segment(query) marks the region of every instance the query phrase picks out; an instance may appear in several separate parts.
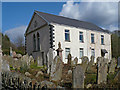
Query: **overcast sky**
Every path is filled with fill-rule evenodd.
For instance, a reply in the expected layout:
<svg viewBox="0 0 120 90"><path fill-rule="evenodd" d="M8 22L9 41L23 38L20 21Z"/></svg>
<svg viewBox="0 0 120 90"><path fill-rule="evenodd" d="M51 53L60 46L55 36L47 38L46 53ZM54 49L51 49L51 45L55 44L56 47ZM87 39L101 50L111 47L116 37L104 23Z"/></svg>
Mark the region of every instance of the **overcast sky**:
<svg viewBox="0 0 120 90"><path fill-rule="evenodd" d="M3 27L2 28L2 32L8 35L12 41L19 35L25 36L24 35L25 31L31 18L34 11L34 10L38 10L39 11L53 14L67 17L76 19L93 23L104 29L106 29L112 31L117 30L118 28L118 3L114 2L95 2L95 0L91 0L94 2L82 2L76 3L72 1L64 2L58 2L54 3L49 2L41 3L43 2L33 3L28 3L30 2L24 3L3 3L2 6L2 23Z"/></svg>

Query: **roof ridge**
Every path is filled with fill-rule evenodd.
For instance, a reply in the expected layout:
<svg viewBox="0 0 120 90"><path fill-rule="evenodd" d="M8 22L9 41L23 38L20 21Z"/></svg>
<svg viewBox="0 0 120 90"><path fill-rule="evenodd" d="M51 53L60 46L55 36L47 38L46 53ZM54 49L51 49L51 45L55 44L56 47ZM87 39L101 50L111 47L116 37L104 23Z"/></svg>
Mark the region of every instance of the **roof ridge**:
<svg viewBox="0 0 120 90"><path fill-rule="evenodd" d="M63 24L76 27L85 28L86 29L99 31L104 32L109 32L107 31L93 23L85 21L82 21L80 20L67 17L56 15L48 13L42 12L35 10L35 12L39 14L41 16L47 18L45 19L49 21L47 22L54 22L59 24Z"/></svg>

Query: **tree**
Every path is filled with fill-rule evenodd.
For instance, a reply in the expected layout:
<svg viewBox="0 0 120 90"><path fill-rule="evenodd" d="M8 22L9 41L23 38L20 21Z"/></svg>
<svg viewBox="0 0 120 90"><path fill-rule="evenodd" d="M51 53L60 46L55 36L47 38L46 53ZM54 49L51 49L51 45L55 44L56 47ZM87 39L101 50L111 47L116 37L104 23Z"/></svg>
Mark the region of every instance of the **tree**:
<svg viewBox="0 0 120 90"><path fill-rule="evenodd" d="M118 58L120 55L120 38L117 34L113 33L111 37L111 43L112 53L112 57Z"/></svg>

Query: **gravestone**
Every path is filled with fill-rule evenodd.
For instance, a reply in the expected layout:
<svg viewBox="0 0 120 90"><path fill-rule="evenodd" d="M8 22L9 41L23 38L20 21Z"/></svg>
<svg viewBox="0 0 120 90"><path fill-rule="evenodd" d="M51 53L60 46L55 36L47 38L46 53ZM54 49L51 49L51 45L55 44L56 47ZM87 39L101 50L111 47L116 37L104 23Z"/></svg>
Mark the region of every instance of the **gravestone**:
<svg viewBox="0 0 120 90"><path fill-rule="evenodd" d="M120 57L118 57L117 64L117 68L120 68Z"/></svg>
<svg viewBox="0 0 120 90"><path fill-rule="evenodd" d="M10 47L10 56L13 57L12 47Z"/></svg>
<svg viewBox="0 0 120 90"><path fill-rule="evenodd" d="M73 83L73 88L84 88L84 84L85 72L87 68L89 60L88 57L84 56L80 59L82 59L82 63L81 64L74 67L73 68L73 76L72 74L73 78L73 82L72 85Z"/></svg>
<svg viewBox="0 0 120 90"><path fill-rule="evenodd" d="M110 60L103 58L105 57L98 57L97 60L97 82L98 84L102 83L106 83L107 79L107 75L108 67L108 61Z"/></svg>
<svg viewBox="0 0 120 90"><path fill-rule="evenodd" d="M74 67L76 66L78 62L78 58L77 57L71 62L71 66Z"/></svg>
<svg viewBox="0 0 120 90"><path fill-rule="evenodd" d="M68 61L67 63L70 67L71 65L72 57L70 53L68 55Z"/></svg>
<svg viewBox="0 0 120 90"><path fill-rule="evenodd" d="M37 60L37 66L43 66L42 63L42 57L39 57L38 55Z"/></svg>
<svg viewBox="0 0 120 90"><path fill-rule="evenodd" d="M29 57L29 55L27 54L25 55L20 59L26 62L28 66L30 64Z"/></svg>
<svg viewBox="0 0 120 90"><path fill-rule="evenodd" d="M10 71L10 68L8 62L6 60L2 60L2 68L1 66L2 70L3 71Z"/></svg>
<svg viewBox="0 0 120 90"><path fill-rule="evenodd" d="M63 63L60 57L58 56L56 56L52 62L51 68L50 79L52 81L57 81L61 80L62 76Z"/></svg>
<svg viewBox="0 0 120 90"><path fill-rule="evenodd" d="M86 56L84 56L81 58L82 62L81 66L82 66L84 73L86 71L89 61L88 57Z"/></svg>
<svg viewBox="0 0 120 90"><path fill-rule="evenodd" d="M53 61L53 50L54 49L50 48L47 54L48 60L48 68L47 73L50 74L52 61Z"/></svg>
<svg viewBox="0 0 120 90"><path fill-rule="evenodd" d="M84 73L83 68L79 65L77 65L77 66L73 68L73 74L72 72L73 76L72 74L73 78L72 83L73 84L73 88L84 88Z"/></svg>
<svg viewBox="0 0 120 90"><path fill-rule="evenodd" d="M116 64L116 60L117 59L113 58L110 63L109 66L109 73L114 73L115 71Z"/></svg>
<svg viewBox="0 0 120 90"><path fill-rule="evenodd" d="M91 68L94 63L94 58L96 57L92 56L89 58L91 59L89 63L88 62L88 66L87 71L91 69Z"/></svg>

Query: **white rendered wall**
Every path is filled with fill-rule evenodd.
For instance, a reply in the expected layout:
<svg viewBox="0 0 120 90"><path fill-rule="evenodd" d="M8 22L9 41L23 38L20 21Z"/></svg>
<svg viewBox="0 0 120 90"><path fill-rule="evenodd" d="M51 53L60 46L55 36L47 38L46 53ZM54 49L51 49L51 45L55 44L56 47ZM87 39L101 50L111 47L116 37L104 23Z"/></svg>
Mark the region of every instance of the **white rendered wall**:
<svg viewBox="0 0 120 90"><path fill-rule="evenodd" d="M90 59L91 53L91 48L94 48L95 50L95 57L101 56L101 49L105 49L109 52L108 53L105 57L109 58L110 60L111 58L111 38L110 34L105 33L101 32L94 31L82 29L81 28L77 28L63 25L56 24L54 23L55 24L51 23L54 25L55 40L54 44L55 46L55 51L58 48L58 42L61 42L61 46L63 50L62 54L63 56L63 62L66 63L67 63L67 59L65 59L65 48L70 48L70 52L72 56L72 61L76 56L79 60L78 59L78 63L81 63L81 61L79 57L79 48L84 48L84 56L88 56ZM71 30L70 31L70 42L66 42L65 39L65 29ZM83 34L84 43L81 43L79 40L79 33L80 31L84 33ZM95 44L91 44L91 33L94 33L95 37ZM105 45L101 45L101 35L104 35L104 39ZM56 51L53 52L55 53L54 57L56 55Z"/></svg>

